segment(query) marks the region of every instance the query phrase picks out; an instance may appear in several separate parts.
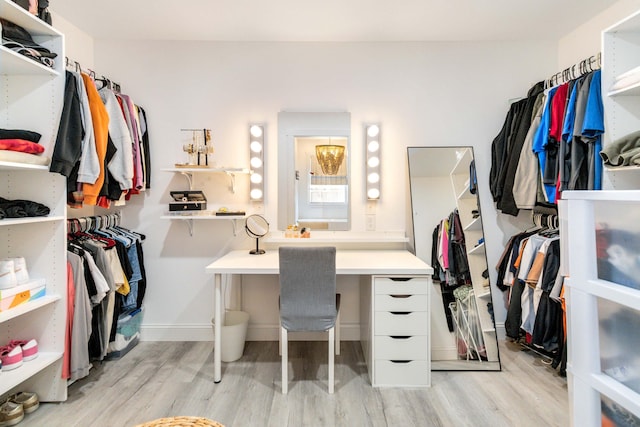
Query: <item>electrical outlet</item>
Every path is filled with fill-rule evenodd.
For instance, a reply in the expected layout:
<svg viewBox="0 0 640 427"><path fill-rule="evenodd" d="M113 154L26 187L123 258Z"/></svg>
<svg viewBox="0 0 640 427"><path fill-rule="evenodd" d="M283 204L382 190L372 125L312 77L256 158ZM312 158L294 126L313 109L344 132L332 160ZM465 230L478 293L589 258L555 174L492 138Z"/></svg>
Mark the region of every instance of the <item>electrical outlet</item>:
<svg viewBox="0 0 640 427"><path fill-rule="evenodd" d="M366 231L375 231L376 225L376 220L375 215L366 215Z"/></svg>

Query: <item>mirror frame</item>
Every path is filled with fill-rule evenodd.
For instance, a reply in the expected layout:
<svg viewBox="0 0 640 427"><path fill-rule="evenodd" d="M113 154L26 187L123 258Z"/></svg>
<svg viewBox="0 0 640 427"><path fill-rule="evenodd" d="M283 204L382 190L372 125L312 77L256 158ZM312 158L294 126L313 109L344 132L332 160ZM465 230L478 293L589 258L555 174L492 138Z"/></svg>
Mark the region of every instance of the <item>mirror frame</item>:
<svg viewBox="0 0 640 427"><path fill-rule="evenodd" d="M347 206L347 221L338 225L333 224L332 230L346 231L351 229L351 195L352 191L350 173L351 127L350 112L293 112L283 111L278 113L278 230L286 230L287 226L296 222L297 195L295 193L295 176L296 172L295 157L295 141L296 137L326 136L347 138L347 153L345 157L347 169L347 180L349 187Z"/></svg>

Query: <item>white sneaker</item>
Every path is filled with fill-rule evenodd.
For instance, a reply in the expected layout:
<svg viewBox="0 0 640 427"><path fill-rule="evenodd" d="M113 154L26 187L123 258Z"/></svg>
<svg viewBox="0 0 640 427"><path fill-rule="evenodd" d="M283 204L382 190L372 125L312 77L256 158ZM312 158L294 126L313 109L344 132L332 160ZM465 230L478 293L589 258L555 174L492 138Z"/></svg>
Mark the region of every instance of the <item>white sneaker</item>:
<svg viewBox="0 0 640 427"><path fill-rule="evenodd" d="M26 259L23 257L12 258L14 265L14 269L18 285L24 284L29 281L29 276L26 264Z"/></svg>
<svg viewBox="0 0 640 427"><path fill-rule="evenodd" d="M14 265L14 261L11 259L7 259L3 260L0 260L0 289L8 289L17 286L17 278L15 272Z"/></svg>

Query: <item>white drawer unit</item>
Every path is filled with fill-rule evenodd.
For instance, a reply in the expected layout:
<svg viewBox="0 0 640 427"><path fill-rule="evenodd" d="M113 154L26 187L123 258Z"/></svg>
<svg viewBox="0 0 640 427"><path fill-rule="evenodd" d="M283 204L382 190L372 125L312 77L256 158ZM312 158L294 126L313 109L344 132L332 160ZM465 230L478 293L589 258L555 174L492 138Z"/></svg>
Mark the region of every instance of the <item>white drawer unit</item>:
<svg viewBox="0 0 640 427"><path fill-rule="evenodd" d="M376 336L389 335L387 336L398 335L427 335L428 331L429 313L426 311L400 312L376 311L374 314L374 328Z"/></svg>
<svg viewBox="0 0 640 427"><path fill-rule="evenodd" d="M375 360L374 386L411 387L427 386L430 385L430 366L429 361L425 360L415 361L405 361Z"/></svg>
<svg viewBox="0 0 640 427"><path fill-rule="evenodd" d="M428 287L430 280L425 277L375 277L374 282L375 294L428 294L429 287Z"/></svg>
<svg viewBox="0 0 640 427"><path fill-rule="evenodd" d="M372 381L373 385L383 387L426 386L430 385L429 298L430 278L425 276L413 277L387 277L373 276L372 324L373 370Z"/></svg>
<svg viewBox="0 0 640 427"><path fill-rule="evenodd" d="M427 360L428 337L425 335L417 335L415 336L377 336L375 340L375 347L374 351L378 360Z"/></svg>

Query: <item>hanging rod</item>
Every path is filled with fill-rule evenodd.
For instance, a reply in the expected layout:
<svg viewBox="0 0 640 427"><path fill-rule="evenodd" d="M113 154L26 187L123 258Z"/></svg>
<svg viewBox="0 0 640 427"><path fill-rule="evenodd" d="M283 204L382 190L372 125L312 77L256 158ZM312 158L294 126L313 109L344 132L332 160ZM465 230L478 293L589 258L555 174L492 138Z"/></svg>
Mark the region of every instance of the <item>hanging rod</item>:
<svg viewBox="0 0 640 427"><path fill-rule="evenodd" d="M601 52L598 53L587 58L551 76L549 79L545 80L545 88L557 86L601 68L602 58Z"/></svg>

